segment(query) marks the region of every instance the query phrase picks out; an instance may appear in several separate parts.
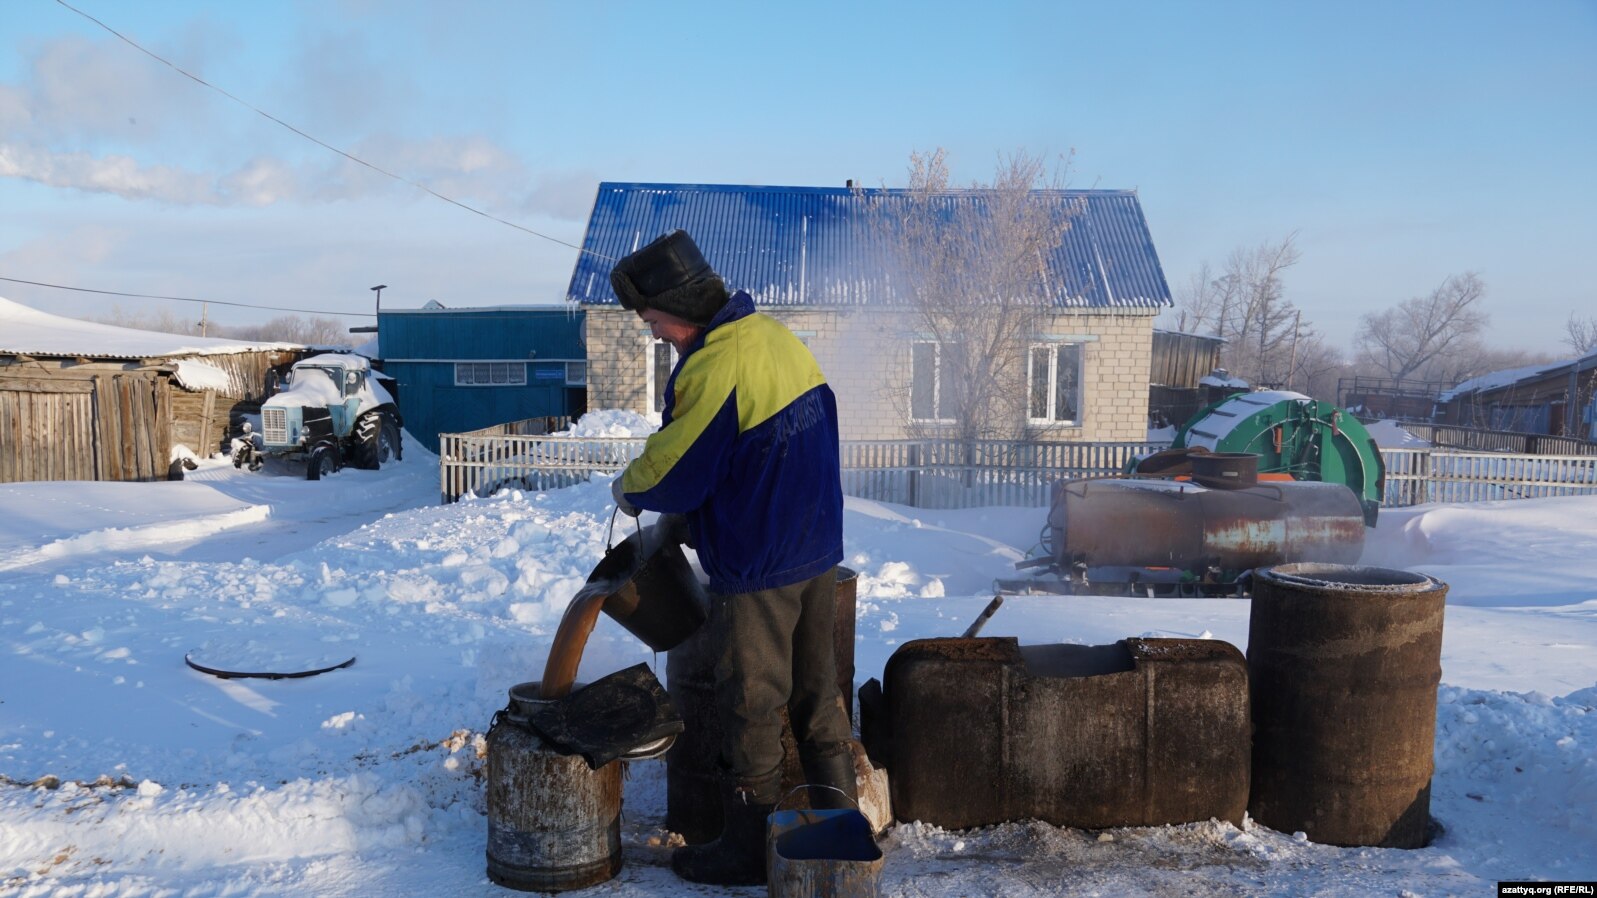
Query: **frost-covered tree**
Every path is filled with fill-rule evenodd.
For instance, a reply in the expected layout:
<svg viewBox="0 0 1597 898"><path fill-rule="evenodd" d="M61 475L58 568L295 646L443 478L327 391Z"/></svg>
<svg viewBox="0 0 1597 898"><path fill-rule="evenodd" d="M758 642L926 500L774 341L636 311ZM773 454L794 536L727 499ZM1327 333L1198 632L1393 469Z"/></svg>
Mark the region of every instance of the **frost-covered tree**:
<svg viewBox="0 0 1597 898"><path fill-rule="evenodd" d="M1364 315L1355 338L1359 362L1362 367L1395 380L1413 379L1440 382L1452 380L1460 369L1469 367L1488 317L1481 305L1486 293L1485 283L1473 271L1448 277L1428 295L1412 298L1384 311Z"/></svg>
<svg viewBox="0 0 1597 898"><path fill-rule="evenodd" d="M873 205L874 222L888 235L893 294L908 308L912 331L922 337L911 342L910 381L902 392L914 430L965 440L1021 437L1026 423L1027 360L1023 349L1053 309L1047 281L1047 259L1062 242L1072 219L1080 211L1062 190L1068 159L1056 168L1023 151L999 159L992 182L953 188L944 149L926 154L912 153L907 191L878 194Z"/></svg>
<svg viewBox="0 0 1597 898"><path fill-rule="evenodd" d="M1572 313L1566 324L1566 336L1564 341L1578 356L1583 356L1597 349L1597 317L1590 317L1582 318Z"/></svg>
<svg viewBox="0 0 1597 898"><path fill-rule="evenodd" d="M1233 375L1258 386L1285 387L1307 379L1300 363L1322 364L1325 353L1313 326L1285 296L1284 272L1298 262L1301 255L1294 244L1295 233L1278 241L1233 250L1221 271L1215 271L1206 261L1176 293L1174 309L1170 313L1177 331L1223 337L1222 364Z"/></svg>

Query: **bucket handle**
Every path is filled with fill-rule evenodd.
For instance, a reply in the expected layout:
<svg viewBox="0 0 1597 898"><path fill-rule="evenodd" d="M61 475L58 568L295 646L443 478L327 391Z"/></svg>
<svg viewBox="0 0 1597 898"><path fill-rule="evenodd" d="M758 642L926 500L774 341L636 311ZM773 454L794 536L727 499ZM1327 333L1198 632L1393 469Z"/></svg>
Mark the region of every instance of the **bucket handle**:
<svg viewBox="0 0 1597 898"><path fill-rule="evenodd" d="M783 809L782 805L790 798L801 789L818 788L826 789L836 792L852 802L856 810L863 811L857 798L852 798L843 790L834 786L823 784L800 784L789 790L773 807L773 813Z"/></svg>
<svg viewBox="0 0 1597 898"><path fill-rule="evenodd" d="M619 513L619 506L616 506L612 511L607 528L606 541L606 553L613 547L613 531L616 518ZM641 522L640 518L634 517L636 532L641 534Z"/></svg>

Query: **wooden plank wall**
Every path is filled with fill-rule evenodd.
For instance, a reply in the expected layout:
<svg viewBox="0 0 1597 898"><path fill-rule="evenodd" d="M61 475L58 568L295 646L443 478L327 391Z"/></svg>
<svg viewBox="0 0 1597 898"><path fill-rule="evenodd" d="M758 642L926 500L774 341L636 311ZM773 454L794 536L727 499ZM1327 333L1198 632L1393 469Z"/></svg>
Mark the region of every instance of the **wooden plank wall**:
<svg viewBox="0 0 1597 898"><path fill-rule="evenodd" d="M0 446L6 447L0 454L0 482L43 480L95 479L93 444L93 388L91 384L73 381L42 379L9 379L0 385Z"/></svg>
<svg viewBox="0 0 1597 898"><path fill-rule="evenodd" d="M20 377L9 371L0 384L0 482L59 480L161 480L167 477L171 450L172 412L171 389L167 376L149 372L100 373L89 378L62 376L56 371L39 371L38 376Z"/></svg>

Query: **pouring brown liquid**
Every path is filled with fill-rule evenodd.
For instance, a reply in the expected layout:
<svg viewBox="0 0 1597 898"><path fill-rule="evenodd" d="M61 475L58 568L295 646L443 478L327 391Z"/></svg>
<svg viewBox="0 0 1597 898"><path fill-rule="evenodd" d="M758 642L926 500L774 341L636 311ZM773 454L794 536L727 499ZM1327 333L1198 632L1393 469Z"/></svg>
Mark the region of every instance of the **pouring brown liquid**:
<svg viewBox="0 0 1597 898"><path fill-rule="evenodd" d="M552 643L541 682L540 697L546 699L562 698L570 694L585 647L611 589L611 583L589 583L573 598L563 615Z"/></svg>

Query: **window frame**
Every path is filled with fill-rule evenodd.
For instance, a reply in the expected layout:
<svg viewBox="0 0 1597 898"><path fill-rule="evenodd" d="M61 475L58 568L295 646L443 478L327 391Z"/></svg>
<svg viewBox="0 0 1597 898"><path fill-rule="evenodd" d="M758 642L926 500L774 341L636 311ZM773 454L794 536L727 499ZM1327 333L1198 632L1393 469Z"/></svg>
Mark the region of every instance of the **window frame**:
<svg viewBox="0 0 1597 898"><path fill-rule="evenodd" d="M1085 343L1072 341L1031 342L1027 347L1026 366L1026 413L1028 425L1036 427L1081 427L1084 419L1084 394L1083 383L1085 364ZM1060 403L1058 394L1060 354L1068 349L1074 355L1074 418L1057 418ZM1048 362L1046 407L1039 417L1033 405L1038 350L1046 351Z"/></svg>
<svg viewBox="0 0 1597 898"><path fill-rule="evenodd" d="M453 378L455 387L490 387L527 386L527 363L520 361L458 361L453 363ZM504 379L498 379L494 376L502 370ZM477 375L486 372L486 379L479 379ZM519 369L519 380L514 377Z"/></svg>
<svg viewBox="0 0 1597 898"><path fill-rule="evenodd" d="M679 357L676 348L666 341L651 338L647 341L644 360L648 414L663 415L665 386L669 379L669 372L674 371L679 361ZM662 348L668 353L669 364L666 369L666 380L660 380L657 376L658 354Z"/></svg>
<svg viewBox="0 0 1597 898"><path fill-rule="evenodd" d="M940 341L927 338L919 338L910 340L908 417L910 422L920 424L955 424L955 419L949 416L942 397L944 344ZM916 413L915 392L916 384L921 382L917 375L915 346L926 345L932 347L932 370L930 374L932 417L918 417Z"/></svg>

